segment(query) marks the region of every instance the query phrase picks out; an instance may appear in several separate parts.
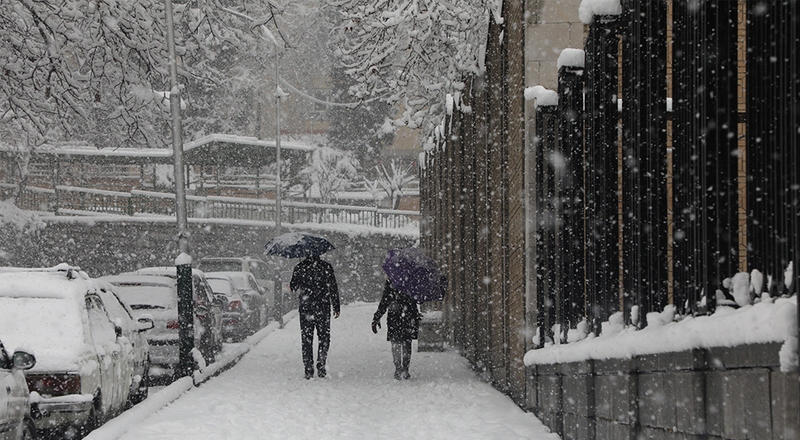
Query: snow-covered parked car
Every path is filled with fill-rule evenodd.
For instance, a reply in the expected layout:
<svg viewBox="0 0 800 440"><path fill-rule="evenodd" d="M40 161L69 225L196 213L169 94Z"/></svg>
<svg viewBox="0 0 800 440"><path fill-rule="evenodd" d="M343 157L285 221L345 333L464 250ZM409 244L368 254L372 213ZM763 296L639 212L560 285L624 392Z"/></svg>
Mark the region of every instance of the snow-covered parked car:
<svg viewBox="0 0 800 440"><path fill-rule="evenodd" d="M211 288L206 281L204 272L193 267L192 272L192 281L195 306L195 315L200 319L196 324L202 327L202 339L200 343L202 347L210 347L210 350L201 349L207 363L213 362L216 354L222 351L222 315L225 303L216 299ZM140 275L165 276L177 280L177 268L172 266L164 267L149 267L138 269L132 273Z"/></svg>
<svg viewBox="0 0 800 440"><path fill-rule="evenodd" d="M206 274L207 280L215 295L220 295L225 297L227 303L227 307L223 314L223 337L238 342L257 331L257 327L260 313L257 309L252 309L249 303L243 298L234 282L228 275L222 274L216 274L212 272Z"/></svg>
<svg viewBox="0 0 800 440"><path fill-rule="evenodd" d="M9 355L0 339L0 440L30 440L34 438L36 432L30 412L29 391L23 371L32 368L36 361L33 355L21 349L14 350L13 355Z"/></svg>
<svg viewBox="0 0 800 440"><path fill-rule="evenodd" d="M154 328L154 320L149 317L141 317L135 318L131 309L117 296L112 284L104 280L97 280L100 285L99 293L103 300L107 311L115 324L122 329L122 334L130 342L132 353L132 358L134 374L128 398L130 405L134 405L147 398L149 391L149 370L150 366L149 345L145 332Z"/></svg>
<svg viewBox="0 0 800 440"><path fill-rule="evenodd" d="M240 296L247 304L251 317L250 325L251 333L258 331L268 323L269 319L267 303L264 297L264 290L258 283L253 274L249 272L233 271L208 272L206 276L215 277L226 277L231 280L236 287Z"/></svg>
<svg viewBox="0 0 800 440"><path fill-rule="evenodd" d="M104 276L101 279L113 285L115 291L124 304L130 307L135 318L151 318L154 323L154 328L146 333L149 346L149 356L150 364L149 375L157 380L172 379L180 359L180 345L178 315L178 296L176 279L166 276L146 275L126 273L117 275ZM203 320L207 318L208 313L205 307L199 303L196 296L195 306L194 325L195 336L194 345L205 362L212 360L219 349L209 327L203 325Z"/></svg>
<svg viewBox="0 0 800 440"><path fill-rule="evenodd" d="M244 256L246 257L206 257L199 259L198 268L206 273L213 272L220 272L235 271L252 273L257 283L262 289L262 295L270 314L275 306L275 295L274 282L272 274L272 270L266 262L252 257Z"/></svg>
<svg viewBox="0 0 800 440"><path fill-rule="evenodd" d="M0 332L7 347L24 347L36 354L36 365L24 374L30 392L31 412L37 431L65 432L67 437L81 437L125 409L133 376L133 366L131 344L107 312L96 281L77 268L63 264L52 268L0 268Z"/></svg>

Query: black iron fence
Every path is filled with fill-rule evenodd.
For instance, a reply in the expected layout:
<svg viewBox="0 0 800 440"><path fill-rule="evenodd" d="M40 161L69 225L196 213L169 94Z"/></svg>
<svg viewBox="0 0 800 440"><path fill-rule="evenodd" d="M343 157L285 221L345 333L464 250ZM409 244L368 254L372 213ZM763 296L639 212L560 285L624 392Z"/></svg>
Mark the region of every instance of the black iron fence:
<svg viewBox="0 0 800 440"><path fill-rule="evenodd" d="M729 280L738 272L759 271L765 281L755 286L754 297L766 292L773 296L795 294L799 271L791 266L800 256L800 178L798 174L800 140L800 6L796 1L748 2L746 12L742 2L675 0L669 10L667 0L646 2L623 0L622 15L596 17L589 28L583 67L561 67L558 106L539 106L536 111L535 174L536 257L540 336L553 341L566 339L567 329L586 319L596 333L612 313L623 312L626 323L645 327L647 314L673 304L680 315L710 313L721 299L735 305ZM740 221L739 209L746 209L747 221Z"/></svg>

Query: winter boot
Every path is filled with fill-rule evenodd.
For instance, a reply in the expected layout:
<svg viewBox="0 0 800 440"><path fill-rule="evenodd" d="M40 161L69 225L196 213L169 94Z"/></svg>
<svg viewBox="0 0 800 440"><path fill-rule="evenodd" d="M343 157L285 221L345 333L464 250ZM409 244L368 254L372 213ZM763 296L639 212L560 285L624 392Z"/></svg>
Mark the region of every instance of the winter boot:
<svg viewBox="0 0 800 440"><path fill-rule="evenodd" d="M317 365L317 369L318 375L321 379L322 378L326 377L326 369L325 364L319 363Z"/></svg>
<svg viewBox="0 0 800 440"><path fill-rule="evenodd" d="M401 375L403 379L410 379L411 377L409 370L410 361L411 355L411 340L407 341L404 341L402 345L402 358Z"/></svg>
<svg viewBox="0 0 800 440"><path fill-rule="evenodd" d="M392 350L393 360L395 368L394 379L398 380L402 379L403 374L402 357L402 348L401 343L392 342Z"/></svg>

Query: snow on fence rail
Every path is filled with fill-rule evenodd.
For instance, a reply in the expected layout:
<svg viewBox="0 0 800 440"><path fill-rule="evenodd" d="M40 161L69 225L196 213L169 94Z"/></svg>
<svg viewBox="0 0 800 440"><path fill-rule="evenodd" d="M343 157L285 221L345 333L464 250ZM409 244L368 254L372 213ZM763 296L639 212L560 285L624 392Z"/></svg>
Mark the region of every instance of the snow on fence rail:
<svg viewBox="0 0 800 440"><path fill-rule="evenodd" d="M137 190L122 192L67 186L57 186L53 189L26 187L17 199L17 204L20 208L68 215L97 213L127 215L175 215L175 194ZM288 201L281 201L281 221L288 223L339 223L373 226L383 228L401 228L419 220L419 212L415 211L382 209L374 207L322 204ZM212 196L200 196L186 195L187 213L190 218L227 219L262 221L276 221L276 200ZM0 193L6 199L14 189L13 185L0 184Z"/></svg>

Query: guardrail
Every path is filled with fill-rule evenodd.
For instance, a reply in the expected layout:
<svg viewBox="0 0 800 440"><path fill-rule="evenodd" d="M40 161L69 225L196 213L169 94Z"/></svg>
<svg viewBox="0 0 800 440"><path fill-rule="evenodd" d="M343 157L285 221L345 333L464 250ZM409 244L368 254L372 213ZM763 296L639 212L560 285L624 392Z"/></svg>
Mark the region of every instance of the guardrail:
<svg viewBox="0 0 800 440"><path fill-rule="evenodd" d="M138 215L175 216L175 194L136 190L122 192L67 186L57 186L53 189L26 187L17 198L17 206L23 209L50 212L63 215L84 215L109 214L133 216ZM287 223L340 223L371 226L390 229L401 228L419 221L419 211L393 210L362 206L319 204L289 201L281 201L281 221ZM213 196L202 196L186 195L187 217L202 219L231 219L261 221L275 221L277 212L275 200ZM14 185L0 184L0 194L6 199L14 189Z"/></svg>

